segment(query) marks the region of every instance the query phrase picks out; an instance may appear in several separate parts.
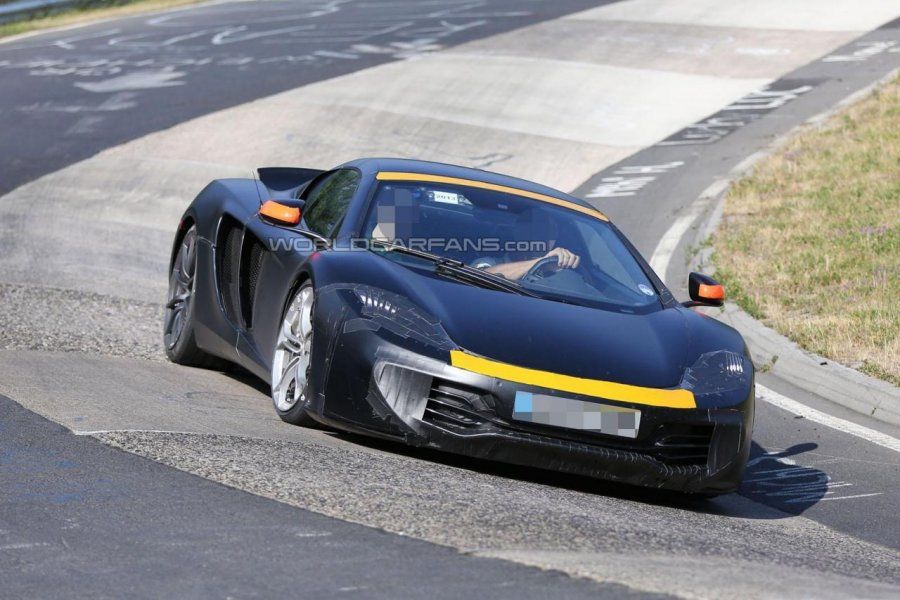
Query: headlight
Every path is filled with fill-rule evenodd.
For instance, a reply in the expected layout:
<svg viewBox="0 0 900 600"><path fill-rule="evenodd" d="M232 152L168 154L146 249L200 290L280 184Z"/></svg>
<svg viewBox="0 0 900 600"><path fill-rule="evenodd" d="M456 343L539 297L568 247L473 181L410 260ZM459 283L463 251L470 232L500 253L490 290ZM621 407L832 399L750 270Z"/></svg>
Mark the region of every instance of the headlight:
<svg viewBox="0 0 900 600"><path fill-rule="evenodd" d="M735 352L722 350L708 353L701 355L693 365L685 370L681 383L682 388L693 391L696 396L726 394L735 390L744 390L747 384L748 378L752 371L752 365L746 357Z"/></svg>
<svg viewBox="0 0 900 600"><path fill-rule="evenodd" d="M438 319L428 313L405 297L389 291L365 285L353 285L347 287L359 303L360 318L350 318L345 323L343 331L347 333L364 329L375 331L384 329L405 339L412 339L431 346L448 351L457 347L452 342Z"/></svg>
<svg viewBox="0 0 900 600"><path fill-rule="evenodd" d="M415 310L414 306L403 298L385 291L367 286L355 286L353 290L354 294L361 304L363 314L370 316L380 315L391 319L401 312L411 312Z"/></svg>

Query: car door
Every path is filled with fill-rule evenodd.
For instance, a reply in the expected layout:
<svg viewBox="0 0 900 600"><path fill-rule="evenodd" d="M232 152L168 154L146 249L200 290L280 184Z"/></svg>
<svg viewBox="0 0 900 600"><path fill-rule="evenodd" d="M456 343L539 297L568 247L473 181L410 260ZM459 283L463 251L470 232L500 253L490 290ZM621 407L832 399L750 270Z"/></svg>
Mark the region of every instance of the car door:
<svg viewBox="0 0 900 600"><path fill-rule="evenodd" d="M339 226L359 185L360 173L353 169L340 169L325 174L314 180L303 194L302 221L297 227L278 226L256 216L248 221L241 256L241 308L243 331L238 340L238 350L244 359L250 359L254 372L260 372L269 368L283 308L292 287L297 271L315 249L315 245L298 231L305 229L330 238Z"/></svg>

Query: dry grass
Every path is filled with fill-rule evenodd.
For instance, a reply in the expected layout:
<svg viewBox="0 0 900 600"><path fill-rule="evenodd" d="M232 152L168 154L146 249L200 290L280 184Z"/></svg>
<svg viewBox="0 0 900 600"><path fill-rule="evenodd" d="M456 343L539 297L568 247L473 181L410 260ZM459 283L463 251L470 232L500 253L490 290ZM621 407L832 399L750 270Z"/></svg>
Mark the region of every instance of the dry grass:
<svg viewBox="0 0 900 600"><path fill-rule="evenodd" d="M36 18L4 24L0 24L0 38L11 36L38 30L59 27L70 26L102 19L125 16L169 8L198 3L205 0L98 0L96 4L85 7L76 7Z"/></svg>
<svg viewBox="0 0 900 600"><path fill-rule="evenodd" d="M809 350L900 386L900 77L867 98L835 116L819 129L810 128L793 139L778 153L760 163L752 175L736 183L727 197L722 225L714 240L717 274L728 287L732 297L751 314Z"/></svg>

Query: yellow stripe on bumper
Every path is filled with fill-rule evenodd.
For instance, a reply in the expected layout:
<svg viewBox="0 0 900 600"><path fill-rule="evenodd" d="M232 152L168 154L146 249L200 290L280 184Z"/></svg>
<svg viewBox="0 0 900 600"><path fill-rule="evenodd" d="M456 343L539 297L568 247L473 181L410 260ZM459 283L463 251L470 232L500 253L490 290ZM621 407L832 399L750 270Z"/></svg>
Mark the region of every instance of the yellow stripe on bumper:
<svg viewBox="0 0 900 600"><path fill-rule="evenodd" d="M460 350L450 351L452 366L483 375L518 383L627 403L670 408L687 409L697 408L693 392L683 389L667 389L649 388L599 380L586 379L516 366L479 357Z"/></svg>

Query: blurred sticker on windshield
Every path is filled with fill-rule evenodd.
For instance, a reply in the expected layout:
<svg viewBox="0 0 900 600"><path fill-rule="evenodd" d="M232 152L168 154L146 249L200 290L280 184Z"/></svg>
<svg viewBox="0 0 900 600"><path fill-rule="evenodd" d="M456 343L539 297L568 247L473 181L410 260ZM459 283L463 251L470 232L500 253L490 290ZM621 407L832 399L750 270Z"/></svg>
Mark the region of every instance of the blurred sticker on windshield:
<svg viewBox="0 0 900 600"><path fill-rule="evenodd" d="M436 191L432 191L432 200L435 202L453 204L457 204L457 205L461 203L460 197L458 194L439 191L434 190Z"/></svg>
<svg viewBox="0 0 900 600"><path fill-rule="evenodd" d="M638 287L641 292L648 296L652 296L655 294L653 290L648 286L645 284L638 284Z"/></svg>

